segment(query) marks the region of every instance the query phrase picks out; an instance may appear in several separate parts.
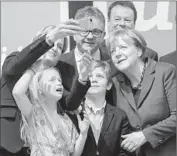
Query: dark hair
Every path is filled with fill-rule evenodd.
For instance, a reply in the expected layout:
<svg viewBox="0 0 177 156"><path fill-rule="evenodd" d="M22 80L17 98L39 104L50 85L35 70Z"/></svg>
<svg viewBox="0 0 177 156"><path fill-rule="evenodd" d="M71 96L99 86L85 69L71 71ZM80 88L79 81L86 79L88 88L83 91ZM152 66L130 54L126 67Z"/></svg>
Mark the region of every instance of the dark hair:
<svg viewBox="0 0 177 156"><path fill-rule="evenodd" d="M79 9L76 13L74 18L77 19L75 20L81 19L88 16L92 16L100 20L103 24L105 27L105 18L103 14L97 7L90 6L86 6L84 7Z"/></svg>
<svg viewBox="0 0 177 156"><path fill-rule="evenodd" d="M132 9L134 13L134 25L136 23L137 17L137 11L134 5L131 1L116 1L112 3L111 3L108 8L108 21L110 18L112 9L116 6L118 5Z"/></svg>

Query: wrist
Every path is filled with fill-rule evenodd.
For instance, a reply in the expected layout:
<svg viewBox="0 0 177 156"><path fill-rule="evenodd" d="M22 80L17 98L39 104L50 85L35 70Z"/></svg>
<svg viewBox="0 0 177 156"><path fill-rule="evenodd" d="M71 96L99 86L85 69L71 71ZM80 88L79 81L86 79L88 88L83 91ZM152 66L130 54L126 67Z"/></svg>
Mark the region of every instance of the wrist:
<svg viewBox="0 0 177 156"><path fill-rule="evenodd" d="M34 69L30 68L28 68L27 71L32 74L35 75L36 73L36 71Z"/></svg>

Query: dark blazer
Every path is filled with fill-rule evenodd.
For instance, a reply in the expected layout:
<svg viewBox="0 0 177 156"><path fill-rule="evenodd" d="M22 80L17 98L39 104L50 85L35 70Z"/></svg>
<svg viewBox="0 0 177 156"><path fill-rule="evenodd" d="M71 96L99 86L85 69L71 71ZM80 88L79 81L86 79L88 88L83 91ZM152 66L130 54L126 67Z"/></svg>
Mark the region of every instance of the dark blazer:
<svg viewBox="0 0 177 156"><path fill-rule="evenodd" d="M162 62L166 62L172 64L177 68L177 60L176 62L177 54L177 50L174 51L168 54L161 57L160 57L159 61Z"/></svg>
<svg viewBox="0 0 177 156"><path fill-rule="evenodd" d="M22 148L23 144L22 140L20 138L20 113L12 95L12 90L15 84L25 70L30 66L31 66L34 61L32 60L36 60L51 47L46 44L45 42L45 38L43 37L38 40L37 40L23 49L21 53L19 52L14 52L8 56L6 58L2 68L1 86L0 91L1 89L1 94L0 115L0 146L13 153L17 152Z"/></svg>
<svg viewBox="0 0 177 156"><path fill-rule="evenodd" d="M83 156L97 156L95 155L99 153L99 156L132 156L134 155L127 152L120 148L121 140L122 142L121 135L126 134L127 134L130 132L130 128L128 122L126 114L121 110L107 103L105 109L105 115L104 117L100 135L98 143L98 145L96 145L95 139L91 127L89 128L87 137L84 149L82 155Z"/></svg>
<svg viewBox="0 0 177 156"><path fill-rule="evenodd" d="M134 131L142 131L149 143L144 144L140 150L142 150L147 156L175 156L176 154L176 93L176 73L175 68L173 65L161 62L157 62L150 59L148 61L148 65L146 69L144 78L142 84L142 88L137 106L136 106L132 91L130 86L130 82L128 81L126 77L120 74L113 78L114 88L115 86L114 99L115 103L117 107L119 107L126 112L131 126ZM138 156L144 156L142 153Z"/></svg>

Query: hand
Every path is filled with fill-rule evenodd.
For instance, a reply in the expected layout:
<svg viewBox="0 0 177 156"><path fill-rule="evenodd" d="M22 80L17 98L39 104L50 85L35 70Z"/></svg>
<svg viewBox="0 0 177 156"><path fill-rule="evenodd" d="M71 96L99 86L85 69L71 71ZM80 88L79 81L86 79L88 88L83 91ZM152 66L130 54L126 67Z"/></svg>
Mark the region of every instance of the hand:
<svg viewBox="0 0 177 156"><path fill-rule="evenodd" d="M90 122L88 116L85 112L83 112L84 114L84 118L82 121L80 116L78 113L77 116L78 121L80 132L80 134L84 135L88 135L87 134L90 124Z"/></svg>
<svg viewBox="0 0 177 156"><path fill-rule="evenodd" d="M47 94L45 93L49 94L51 91L51 86L52 88L51 84L45 83L43 83L40 89L41 92Z"/></svg>
<svg viewBox="0 0 177 156"><path fill-rule="evenodd" d="M80 72L79 75L79 80L83 81L87 81L88 80L88 76L91 70L92 58L90 53L85 53L84 52L83 57L79 65Z"/></svg>
<svg viewBox="0 0 177 156"><path fill-rule="evenodd" d="M80 33L82 29L81 28L78 21L71 19L67 20L67 21L62 23L57 26L47 34L46 38L48 38L53 41L53 43L59 39L61 39L67 36L72 36Z"/></svg>
<svg viewBox="0 0 177 156"><path fill-rule="evenodd" d="M121 147L126 150L130 152L133 152L141 146L147 141L143 133L142 132L143 131L137 132L136 132L129 134L120 136L123 138L124 138L124 139L121 144Z"/></svg>

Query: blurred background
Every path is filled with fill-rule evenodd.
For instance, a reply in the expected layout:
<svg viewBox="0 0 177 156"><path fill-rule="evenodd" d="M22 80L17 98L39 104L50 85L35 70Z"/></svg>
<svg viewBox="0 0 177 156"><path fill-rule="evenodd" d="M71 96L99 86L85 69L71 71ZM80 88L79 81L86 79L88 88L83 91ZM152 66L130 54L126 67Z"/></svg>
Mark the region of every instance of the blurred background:
<svg viewBox="0 0 177 156"><path fill-rule="evenodd" d="M32 39L38 30L45 26L53 24L55 25L68 19L73 18L76 11L80 8L86 5L91 5L98 7L102 11L107 21L107 9L110 3L111 2L103 1L61 1L59 2L1 2L1 68L5 57L14 51L20 51L27 45L32 41ZM158 52L159 57L169 53L176 50L176 23L175 19L176 13L176 2L168 1L149 2L137 1L133 1L137 10L138 14L136 25L137 30L141 31L147 42L149 47L154 50ZM70 39L70 45L68 51L74 47L74 43L72 39Z"/></svg>

